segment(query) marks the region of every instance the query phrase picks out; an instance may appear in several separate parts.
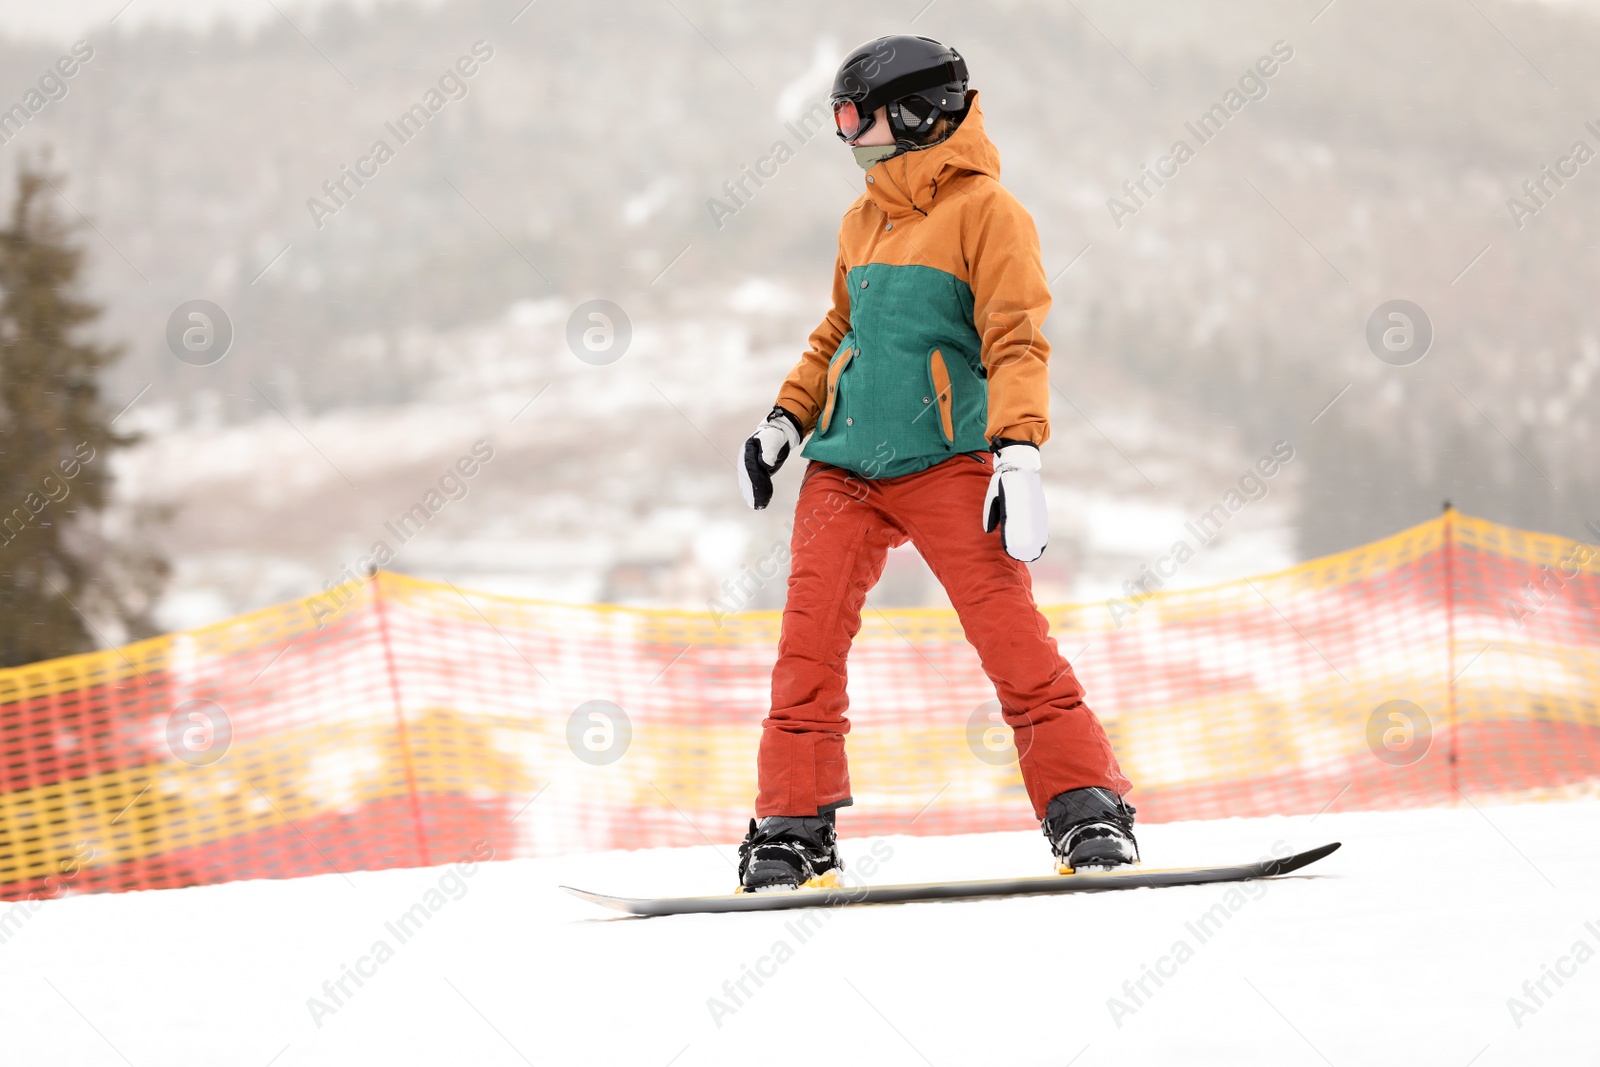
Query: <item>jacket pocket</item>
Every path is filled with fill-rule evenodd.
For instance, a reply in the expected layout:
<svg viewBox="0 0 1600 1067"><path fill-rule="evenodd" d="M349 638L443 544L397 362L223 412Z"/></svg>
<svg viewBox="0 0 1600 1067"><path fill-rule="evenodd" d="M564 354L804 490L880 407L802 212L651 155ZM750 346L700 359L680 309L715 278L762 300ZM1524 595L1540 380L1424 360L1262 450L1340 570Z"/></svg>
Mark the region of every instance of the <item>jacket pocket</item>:
<svg viewBox="0 0 1600 1067"><path fill-rule="evenodd" d="M854 354L854 348L844 348L829 366L826 381L826 396L824 406L817 424L817 431L819 435L827 432L835 409L839 379Z"/></svg>
<svg viewBox="0 0 1600 1067"><path fill-rule="evenodd" d="M951 381L947 366L940 349L936 348L931 351L929 358L929 376L933 399L937 406L939 418L939 430L946 444L954 443L953 405Z"/></svg>

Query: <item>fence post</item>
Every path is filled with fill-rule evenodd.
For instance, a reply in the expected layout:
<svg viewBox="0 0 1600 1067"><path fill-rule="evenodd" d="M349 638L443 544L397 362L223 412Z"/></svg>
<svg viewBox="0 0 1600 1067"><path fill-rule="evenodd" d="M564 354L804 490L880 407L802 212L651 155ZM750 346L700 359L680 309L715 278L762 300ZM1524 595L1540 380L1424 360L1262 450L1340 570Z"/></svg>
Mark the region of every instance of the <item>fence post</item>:
<svg viewBox="0 0 1600 1067"><path fill-rule="evenodd" d="M416 780L388 629L381 581L382 571L375 571L371 577L372 597L390 690L399 745L405 770L416 841L419 867L430 865Z"/></svg>
<svg viewBox="0 0 1600 1067"><path fill-rule="evenodd" d="M1446 500L1443 505L1442 531L1443 545L1443 574L1447 628L1447 712L1449 727L1449 740L1447 760L1452 806L1457 805L1460 801L1458 751L1458 706L1456 684L1457 645L1455 627L1456 602L1455 581L1454 509L1450 501Z"/></svg>

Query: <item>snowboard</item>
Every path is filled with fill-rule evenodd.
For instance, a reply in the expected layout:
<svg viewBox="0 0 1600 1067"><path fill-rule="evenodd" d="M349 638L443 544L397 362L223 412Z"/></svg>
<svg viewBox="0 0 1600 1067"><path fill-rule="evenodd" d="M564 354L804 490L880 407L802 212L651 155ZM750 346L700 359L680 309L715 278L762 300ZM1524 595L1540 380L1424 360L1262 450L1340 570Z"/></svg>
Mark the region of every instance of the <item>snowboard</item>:
<svg viewBox="0 0 1600 1067"><path fill-rule="evenodd" d="M633 898L608 895L562 886L569 893L608 908L637 916L763 911L872 904L969 900L1010 896L1051 894L1209 884L1274 877L1301 869L1335 852L1341 843L1335 842L1282 858L1228 866L1152 869L1134 867L1120 870L1018 878L829 888L665 898Z"/></svg>

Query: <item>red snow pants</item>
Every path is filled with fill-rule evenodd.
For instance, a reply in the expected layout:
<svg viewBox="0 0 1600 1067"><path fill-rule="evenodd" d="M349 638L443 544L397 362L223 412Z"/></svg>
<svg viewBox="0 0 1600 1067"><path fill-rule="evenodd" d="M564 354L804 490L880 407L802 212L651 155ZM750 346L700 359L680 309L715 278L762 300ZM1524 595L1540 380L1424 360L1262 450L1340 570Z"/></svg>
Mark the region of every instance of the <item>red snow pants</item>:
<svg viewBox="0 0 1600 1067"><path fill-rule="evenodd" d="M988 455L967 452L917 474L871 481L839 468L812 462L804 474L791 540L791 567L777 659L772 678L770 715L764 720L758 759L757 815L812 815L851 803L844 735L849 732L846 661L867 594L881 575L889 550L910 540L944 588L998 695L1003 720L1012 727L1022 775L1036 817L1043 819L1049 800L1063 791L1097 785L1125 795L1131 784L1122 773L1101 724L1083 700L1083 690L1035 606L1027 566L1006 555L998 532L983 533L982 507L992 469Z"/></svg>

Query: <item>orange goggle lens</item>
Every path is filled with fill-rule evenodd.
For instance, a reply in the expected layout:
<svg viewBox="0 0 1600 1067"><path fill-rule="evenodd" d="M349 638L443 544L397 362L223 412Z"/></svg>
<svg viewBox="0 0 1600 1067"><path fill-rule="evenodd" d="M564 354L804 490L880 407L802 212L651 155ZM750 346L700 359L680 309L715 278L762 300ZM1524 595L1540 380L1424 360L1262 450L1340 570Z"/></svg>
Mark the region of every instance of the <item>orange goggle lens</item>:
<svg viewBox="0 0 1600 1067"><path fill-rule="evenodd" d="M863 131L862 115L853 101L845 100L834 104L833 112L837 128L846 139L853 139Z"/></svg>

